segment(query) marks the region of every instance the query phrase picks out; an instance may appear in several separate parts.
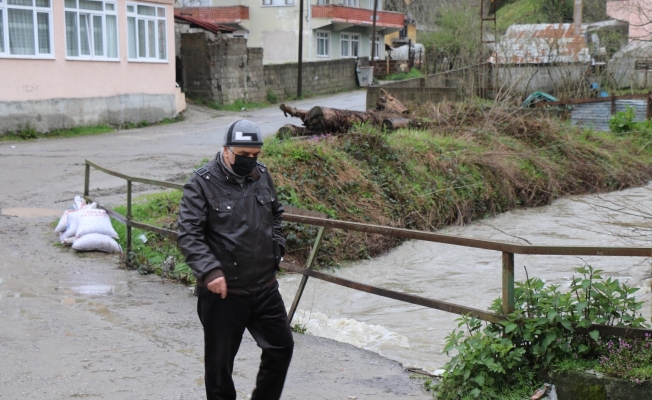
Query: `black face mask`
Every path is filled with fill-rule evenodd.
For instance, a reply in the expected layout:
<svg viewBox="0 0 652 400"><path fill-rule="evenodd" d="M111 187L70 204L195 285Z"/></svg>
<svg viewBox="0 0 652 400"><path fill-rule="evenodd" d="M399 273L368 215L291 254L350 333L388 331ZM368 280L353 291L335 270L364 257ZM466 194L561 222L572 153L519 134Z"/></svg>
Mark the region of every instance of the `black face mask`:
<svg viewBox="0 0 652 400"><path fill-rule="evenodd" d="M235 157L235 161L232 163L231 167L234 173L239 176L246 176L250 174L256 165L257 157L249 157L235 154L230 148L229 150L233 153Z"/></svg>

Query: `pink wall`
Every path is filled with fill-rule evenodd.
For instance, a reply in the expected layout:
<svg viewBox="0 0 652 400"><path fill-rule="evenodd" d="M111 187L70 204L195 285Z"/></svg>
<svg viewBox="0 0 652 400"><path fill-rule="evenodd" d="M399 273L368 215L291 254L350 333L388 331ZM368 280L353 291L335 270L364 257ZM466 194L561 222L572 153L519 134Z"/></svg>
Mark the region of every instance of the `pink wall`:
<svg viewBox="0 0 652 400"><path fill-rule="evenodd" d="M166 4L168 55L168 61L164 63L127 62L127 51L126 0L117 0L118 14L119 54L120 61L88 61L66 60L65 32L63 0L53 0L54 54L55 60L15 59L0 58L0 101L17 101L40 100L56 98L71 98L104 97L117 95L142 93L149 94L175 94L175 43L173 9L174 0L159 0L139 1L139 3Z"/></svg>
<svg viewBox="0 0 652 400"><path fill-rule="evenodd" d="M652 8L652 0L617 0L615 1L608 1L606 11L608 16L618 20L629 22L629 41L640 40L651 40L652 38Z"/></svg>

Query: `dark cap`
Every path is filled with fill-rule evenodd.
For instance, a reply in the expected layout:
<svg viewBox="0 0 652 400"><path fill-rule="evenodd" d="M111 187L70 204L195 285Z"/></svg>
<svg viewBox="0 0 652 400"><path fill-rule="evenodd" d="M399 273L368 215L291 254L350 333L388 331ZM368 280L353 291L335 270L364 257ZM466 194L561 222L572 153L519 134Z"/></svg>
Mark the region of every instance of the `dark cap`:
<svg viewBox="0 0 652 400"><path fill-rule="evenodd" d="M259 128L255 123L248 120L238 120L227 126L225 130L224 142L224 146L231 147L263 147L263 141L262 134Z"/></svg>

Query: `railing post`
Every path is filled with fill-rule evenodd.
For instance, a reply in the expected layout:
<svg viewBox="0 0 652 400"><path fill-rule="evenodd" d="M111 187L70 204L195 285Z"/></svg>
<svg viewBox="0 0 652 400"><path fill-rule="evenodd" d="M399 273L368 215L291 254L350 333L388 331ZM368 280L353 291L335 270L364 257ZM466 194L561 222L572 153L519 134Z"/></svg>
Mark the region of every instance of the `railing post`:
<svg viewBox="0 0 652 400"><path fill-rule="evenodd" d="M132 228L131 224L132 218L132 181L127 179L127 212L126 217L127 221L126 232L126 241L127 247L126 256L127 254L126 262L129 266L132 249Z"/></svg>
<svg viewBox="0 0 652 400"><path fill-rule="evenodd" d="M90 165L86 159L85 162L85 176L84 191L84 195L85 197L89 196L90 167Z"/></svg>
<svg viewBox="0 0 652 400"><path fill-rule="evenodd" d="M288 313L288 321L291 325L292 320L297 308L303 292L307 283L308 277L309 276L303 275L295 296L294 300L290 309ZM325 227L321 226L319 229L316 239L311 251L309 258L307 262L306 269L311 269L313 263L322 238Z"/></svg>
<svg viewBox="0 0 652 400"><path fill-rule="evenodd" d="M514 311L514 253L504 252L502 254L502 300L503 314L508 314Z"/></svg>

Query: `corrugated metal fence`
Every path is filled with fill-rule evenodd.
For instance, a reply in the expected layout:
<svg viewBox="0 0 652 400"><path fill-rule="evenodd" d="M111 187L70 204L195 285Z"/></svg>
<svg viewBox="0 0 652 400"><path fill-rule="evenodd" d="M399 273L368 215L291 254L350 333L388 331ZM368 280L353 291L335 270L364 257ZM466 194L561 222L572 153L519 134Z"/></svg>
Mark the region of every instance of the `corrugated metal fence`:
<svg viewBox="0 0 652 400"><path fill-rule="evenodd" d="M652 112L651 95L637 95L615 96L604 98L597 98L562 101L551 103L540 103L537 105L554 106L567 106L570 110L570 118L573 125L591 128L597 131L609 131L609 120L614 113L624 111L629 107L635 107L636 111L634 121L643 121L652 117Z"/></svg>

